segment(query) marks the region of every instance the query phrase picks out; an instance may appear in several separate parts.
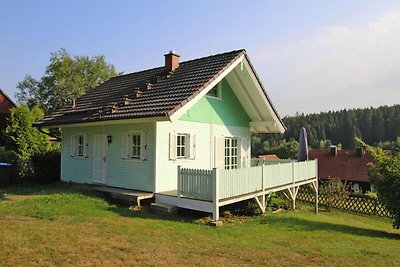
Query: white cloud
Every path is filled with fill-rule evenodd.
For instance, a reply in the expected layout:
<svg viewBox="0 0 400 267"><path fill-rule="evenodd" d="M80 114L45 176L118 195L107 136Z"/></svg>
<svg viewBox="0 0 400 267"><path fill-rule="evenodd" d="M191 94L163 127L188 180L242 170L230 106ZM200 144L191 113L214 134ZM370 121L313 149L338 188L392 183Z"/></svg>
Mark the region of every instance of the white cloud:
<svg viewBox="0 0 400 267"><path fill-rule="evenodd" d="M306 113L340 109L345 108L400 104L400 12L387 14L377 20L366 25L355 28L337 26L326 28L319 36L303 40L298 40L281 47L261 52L255 58L256 65L262 69L261 73L267 86L268 91L282 115L293 114L297 111Z"/></svg>

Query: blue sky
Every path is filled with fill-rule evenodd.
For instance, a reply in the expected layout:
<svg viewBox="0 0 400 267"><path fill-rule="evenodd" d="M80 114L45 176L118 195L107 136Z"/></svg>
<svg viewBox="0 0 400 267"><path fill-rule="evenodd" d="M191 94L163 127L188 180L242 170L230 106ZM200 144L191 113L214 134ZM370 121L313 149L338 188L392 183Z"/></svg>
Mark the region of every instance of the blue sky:
<svg viewBox="0 0 400 267"><path fill-rule="evenodd" d="M117 70L127 73L162 65L165 53L172 49L181 54L181 61L212 54L242 48L246 49L271 98L281 115L289 115L298 112L318 112L323 110L396 104L400 102L400 76L398 72L400 65L400 49L396 48L400 41L400 1L394 1L249 1L55 1L0 1L0 87L13 98L17 84L28 73L38 78L42 76L51 52L63 48L75 55L105 55L108 62L114 64Z"/></svg>

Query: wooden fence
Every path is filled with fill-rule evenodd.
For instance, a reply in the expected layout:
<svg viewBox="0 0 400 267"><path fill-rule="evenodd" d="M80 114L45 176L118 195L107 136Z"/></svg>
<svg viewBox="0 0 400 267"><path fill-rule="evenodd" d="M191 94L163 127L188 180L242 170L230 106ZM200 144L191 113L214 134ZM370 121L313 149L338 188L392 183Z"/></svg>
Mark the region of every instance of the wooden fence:
<svg viewBox="0 0 400 267"><path fill-rule="evenodd" d="M333 201L333 207L336 208L365 214L381 216L382 217L392 217L392 215L388 212L380 201L376 199L371 198L364 196L356 196L352 195L343 199L337 199ZM315 198L315 194L310 190L312 189L305 186L301 186L297 195L297 199L305 202L314 203ZM325 195L319 194L318 199L320 205L327 205L327 198Z"/></svg>
<svg viewBox="0 0 400 267"><path fill-rule="evenodd" d="M184 197L202 200L211 201L213 196L212 195L212 188L213 174L212 170L206 170L192 169L180 168L178 172L178 197Z"/></svg>

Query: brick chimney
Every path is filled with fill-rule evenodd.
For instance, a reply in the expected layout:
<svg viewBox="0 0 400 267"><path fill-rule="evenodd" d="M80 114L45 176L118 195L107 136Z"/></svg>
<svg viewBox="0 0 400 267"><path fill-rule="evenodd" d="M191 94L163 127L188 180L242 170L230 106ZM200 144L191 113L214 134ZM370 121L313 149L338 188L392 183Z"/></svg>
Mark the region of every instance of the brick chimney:
<svg viewBox="0 0 400 267"><path fill-rule="evenodd" d="M164 55L165 57L165 70L168 72L175 70L178 66L179 68L179 55L175 53L176 52L172 50L171 49L169 53Z"/></svg>

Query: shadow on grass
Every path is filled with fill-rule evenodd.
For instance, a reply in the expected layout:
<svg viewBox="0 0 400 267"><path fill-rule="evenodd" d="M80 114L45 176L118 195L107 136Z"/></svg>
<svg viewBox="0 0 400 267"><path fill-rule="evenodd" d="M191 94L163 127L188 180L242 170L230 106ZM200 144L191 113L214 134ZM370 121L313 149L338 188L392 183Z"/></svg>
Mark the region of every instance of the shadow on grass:
<svg viewBox="0 0 400 267"><path fill-rule="evenodd" d="M370 229L347 225L333 223L312 221L298 218L272 217L262 218L260 222L261 224L278 225L276 226L282 225L282 228L287 228L291 230L298 231L328 231L337 232L359 236L365 236L377 238L384 238L391 239L400 240L400 233L390 233L383 231L378 230Z"/></svg>

